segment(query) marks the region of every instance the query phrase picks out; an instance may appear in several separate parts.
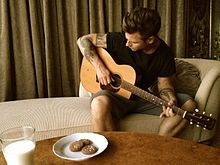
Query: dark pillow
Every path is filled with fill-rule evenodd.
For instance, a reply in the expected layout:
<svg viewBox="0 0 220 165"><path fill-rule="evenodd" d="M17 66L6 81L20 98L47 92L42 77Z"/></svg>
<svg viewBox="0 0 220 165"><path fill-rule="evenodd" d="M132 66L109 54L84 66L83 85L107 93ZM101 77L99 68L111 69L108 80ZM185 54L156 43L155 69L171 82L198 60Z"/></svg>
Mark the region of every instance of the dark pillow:
<svg viewBox="0 0 220 165"><path fill-rule="evenodd" d="M192 64L188 62L178 59L175 60L176 66L176 74L173 81L176 93L177 92L182 93L186 93L194 97L199 87L201 82L200 73L198 69Z"/></svg>
<svg viewBox="0 0 220 165"><path fill-rule="evenodd" d="M179 59L175 59L176 69L176 74L173 79L173 83L175 90L175 92L180 93L184 93L188 94L193 97L194 97L200 85L201 81L200 77L200 73L198 69L192 64L190 63ZM150 91L157 94L158 93L157 88L157 83L155 83L149 88L149 92Z"/></svg>

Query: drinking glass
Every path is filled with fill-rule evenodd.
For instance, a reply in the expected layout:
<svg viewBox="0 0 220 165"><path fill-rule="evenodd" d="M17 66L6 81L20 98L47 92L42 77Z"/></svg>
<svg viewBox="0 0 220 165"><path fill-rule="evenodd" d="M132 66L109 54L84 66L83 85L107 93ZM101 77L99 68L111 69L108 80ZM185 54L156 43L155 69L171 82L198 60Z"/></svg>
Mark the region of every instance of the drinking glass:
<svg viewBox="0 0 220 165"><path fill-rule="evenodd" d="M34 138L35 130L33 127L29 126L20 126L22 127L17 127L8 129L0 133L0 140L2 147L3 154L5 159L7 163L7 165L32 165L34 164L34 160L35 140Z"/></svg>

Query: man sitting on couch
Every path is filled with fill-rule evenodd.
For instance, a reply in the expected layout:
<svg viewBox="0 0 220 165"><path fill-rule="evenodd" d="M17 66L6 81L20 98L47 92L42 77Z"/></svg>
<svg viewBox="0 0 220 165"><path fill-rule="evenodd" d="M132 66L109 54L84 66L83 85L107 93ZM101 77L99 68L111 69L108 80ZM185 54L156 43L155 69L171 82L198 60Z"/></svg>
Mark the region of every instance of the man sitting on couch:
<svg viewBox="0 0 220 165"><path fill-rule="evenodd" d="M168 106L163 105L162 108L139 97L132 95L130 99L127 99L117 94L110 91L104 90L99 91L93 95L91 103L92 122L93 130L95 132L116 130L115 126L114 119L119 119L130 113L143 113L157 115L164 118L159 129L159 135L168 136L174 136L185 127L187 121L180 116L175 114L172 109L172 105L176 105L182 109L189 111L193 111L196 107L196 103L189 95L181 93L175 93L175 91L170 78L175 74L175 63L174 56L167 44L160 38L157 35L160 29L161 23L161 19L157 11L145 8L137 8L127 13L123 19L122 28L123 32L110 32L106 34L91 34L85 35L79 38L77 43L82 53L95 68L98 80L102 85L106 85L114 81L109 70L105 65L99 56L96 51L96 47L100 47L104 48L109 52L116 63L129 65L133 67L138 75L135 84L139 88L146 90L156 81L158 82L158 96L167 101L168 102Z"/></svg>

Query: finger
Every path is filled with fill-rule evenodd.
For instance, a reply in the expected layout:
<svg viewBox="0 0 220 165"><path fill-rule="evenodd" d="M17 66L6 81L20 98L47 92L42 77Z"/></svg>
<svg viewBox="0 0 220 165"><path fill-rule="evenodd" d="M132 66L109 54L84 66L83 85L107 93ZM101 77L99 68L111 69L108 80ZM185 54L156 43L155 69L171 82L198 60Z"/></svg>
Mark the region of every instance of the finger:
<svg viewBox="0 0 220 165"><path fill-rule="evenodd" d="M162 113L161 111L160 118L163 118L161 117L166 116L166 112L165 114L166 109L164 105L162 108Z"/></svg>
<svg viewBox="0 0 220 165"><path fill-rule="evenodd" d="M106 86L107 85L107 81L103 78L99 80L101 84Z"/></svg>
<svg viewBox="0 0 220 165"><path fill-rule="evenodd" d="M98 82L103 85L102 79L98 79Z"/></svg>
<svg viewBox="0 0 220 165"><path fill-rule="evenodd" d="M163 107L163 116L170 117L172 114L172 109L168 107Z"/></svg>
<svg viewBox="0 0 220 165"><path fill-rule="evenodd" d="M108 85L108 80L104 79L104 84L105 86Z"/></svg>
<svg viewBox="0 0 220 165"><path fill-rule="evenodd" d="M104 84L107 85L111 82L111 77L107 76L103 78Z"/></svg>
<svg viewBox="0 0 220 165"><path fill-rule="evenodd" d="M171 107L172 105L172 103L170 102L168 102L168 107Z"/></svg>
<svg viewBox="0 0 220 165"><path fill-rule="evenodd" d="M107 84L110 84L112 80L111 79L113 78L109 77L107 79Z"/></svg>
<svg viewBox="0 0 220 165"><path fill-rule="evenodd" d="M171 108L167 108L166 113L167 117L173 117L175 115L172 110Z"/></svg>
<svg viewBox="0 0 220 165"><path fill-rule="evenodd" d="M173 116L173 112L171 108L169 108L168 112L170 117Z"/></svg>
<svg viewBox="0 0 220 165"><path fill-rule="evenodd" d="M176 116L175 115L175 114L171 108L169 112L170 117Z"/></svg>
<svg viewBox="0 0 220 165"><path fill-rule="evenodd" d="M166 115L165 114L163 111L160 115L160 119L161 118Z"/></svg>
<svg viewBox="0 0 220 165"><path fill-rule="evenodd" d="M164 106L162 106L163 113L164 112L166 111L166 107Z"/></svg>

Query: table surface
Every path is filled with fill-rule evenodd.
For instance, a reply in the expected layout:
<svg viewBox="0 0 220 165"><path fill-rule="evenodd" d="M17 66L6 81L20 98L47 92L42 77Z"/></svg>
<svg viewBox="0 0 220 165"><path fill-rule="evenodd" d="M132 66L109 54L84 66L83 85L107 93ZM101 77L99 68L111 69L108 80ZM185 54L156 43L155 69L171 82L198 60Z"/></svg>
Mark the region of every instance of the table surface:
<svg viewBox="0 0 220 165"><path fill-rule="evenodd" d="M190 164L215 165L220 164L220 149L186 140L175 138L166 137L155 135L149 135L141 133L123 132L105 132L99 133L106 137L109 143L108 146L104 152L92 158L82 161L77 161L65 160L56 156L53 152L52 149L54 143L62 137L60 137L39 141L36 143L35 158L35 165L50 165L54 164L59 165L63 164L67 165L69 164L73 165L75 164L79 165L82 164L94 165L101 164L106 165L110 164L114 165L117 164L121 165L146 164L154 165L161 164L165 165L166 164L173 165ZM0 164L4 165L6 164L2 153L0 153Z"/></svg>

